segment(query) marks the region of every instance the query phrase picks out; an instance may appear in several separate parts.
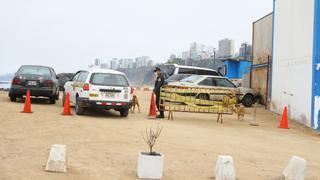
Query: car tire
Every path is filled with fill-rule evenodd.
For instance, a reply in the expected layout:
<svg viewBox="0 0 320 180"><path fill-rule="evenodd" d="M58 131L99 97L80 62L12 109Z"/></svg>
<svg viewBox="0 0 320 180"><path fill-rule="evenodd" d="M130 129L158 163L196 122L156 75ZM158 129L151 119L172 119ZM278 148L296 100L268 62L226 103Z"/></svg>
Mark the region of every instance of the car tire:
<svg viewBox="0 0 320 180"><path fill-rule="evenodd" d="M197 94L199 95L195 98L202 100L209 100L210 98L211 97L207 94Z"/></svg>
<svg viewBox="0 0 320 180"><path fill-rule="evenodd" d="M56 96L55 95L50 97L49 96L50 102L50 104L55 104L56 102Z"/></svg>
<svg viewBox="0 0 320 180"><path fill-rule="evenodd" d="M13 95L12 96L11 94L10 99L11 102L15 102L17 99L17 97Z"/></svg>
<svg viewBox="0 0 320 180"><path fill-rule="evenodd" d="M56 100L59 100L59 90L56 96ZM58 89L57 88L57 90L58 90Z"/></svg>
<svg viewBox="0 0 320 180"><path fill-rule="evenodd" d="M127 117L129 113L129 109L121 109L120 112L120 116L123 117Z"/></svg>
<svg viewBox="0 0 320 180"><path fill-rule="evenodd" d="M246 107L251 107L254 103L255 102L254 97L250 94L248 94L244 96L242 100L242 104Z"/></svg>
<svg viewBox="0 0 320 180"><path fill-rule="evenodd" d="M77 115L83 115L84 113L84 108L80 106L79 97L77 97L76 100L75 110Z"/></svg>

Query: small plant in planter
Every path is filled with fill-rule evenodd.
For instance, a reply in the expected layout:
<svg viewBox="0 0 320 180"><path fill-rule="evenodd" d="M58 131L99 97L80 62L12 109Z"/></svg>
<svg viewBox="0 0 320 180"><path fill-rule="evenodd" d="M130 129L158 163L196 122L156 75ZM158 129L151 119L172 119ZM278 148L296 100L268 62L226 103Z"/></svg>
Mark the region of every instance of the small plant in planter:
<svg viewBox="0 0 320 180"><path fill-rule="evenodd" d="M140 152L138 157L138 161L137 174L139 178L150 179L160 179L162 178L163 170L163 166L164 158L163 154L153 151L153 148L162 131L162 126L160 129L159 125L156 130L153 130L150 126L150 129L146 128L145 133L141 133L143 138L148 145L149 147L149 152Z"/></svg>

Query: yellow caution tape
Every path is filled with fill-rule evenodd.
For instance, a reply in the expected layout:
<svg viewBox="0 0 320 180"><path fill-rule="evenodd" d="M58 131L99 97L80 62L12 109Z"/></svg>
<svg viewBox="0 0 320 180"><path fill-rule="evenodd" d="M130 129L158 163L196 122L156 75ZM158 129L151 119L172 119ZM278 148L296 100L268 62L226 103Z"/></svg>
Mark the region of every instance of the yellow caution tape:
<svg viewBox="0 0 320 180"><path fill-rule="evenodd" d="M170 86L163 86L161 89L160 98L162 103L161 106L165 111L169 111L192 112L209 113L222 114L232 114L234 105L237 103L236 95L234 90L223 88L206 88L192 87Z"/></svg>

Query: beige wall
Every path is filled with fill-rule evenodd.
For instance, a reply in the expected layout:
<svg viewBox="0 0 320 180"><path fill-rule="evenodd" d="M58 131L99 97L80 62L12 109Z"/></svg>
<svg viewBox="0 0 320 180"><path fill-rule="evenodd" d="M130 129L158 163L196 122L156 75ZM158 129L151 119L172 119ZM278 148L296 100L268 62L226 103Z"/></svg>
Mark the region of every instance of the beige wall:
<svg viewBox="0 0 320 180"><path fill-rule="evenodd" d="M267 57L272 54L272 14L270 14L253 23L253 64L256 64L267 63Z"/></svg>
<svg viewBox="0 0 320 180"><path fill-rule="evenodd" d="M272 54L272 20L273 16L272 13L271 13L253 23L253 43L252 41L253 47L253 65L267 63L268 61L268 55L271 56ZM264 104L266 103L266 90L267 84L266 86L267 78L267 66L263 66L265 67L254 68L252 69L251 80L251 87L259 92L259 94L261 97L261 103Z"/></svg>

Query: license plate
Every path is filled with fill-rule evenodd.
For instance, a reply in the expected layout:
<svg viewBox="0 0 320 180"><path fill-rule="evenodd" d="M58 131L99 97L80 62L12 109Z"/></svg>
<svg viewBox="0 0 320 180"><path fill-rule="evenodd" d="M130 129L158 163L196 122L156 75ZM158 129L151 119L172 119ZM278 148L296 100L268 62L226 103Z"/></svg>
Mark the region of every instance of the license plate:
<svg viewBox="0 0 320 180"><path fill-rule="evenodd" d="M37 82L35 81L28 81L27 85L28 84L30 86L36 86L37 84Z"/></svg>

